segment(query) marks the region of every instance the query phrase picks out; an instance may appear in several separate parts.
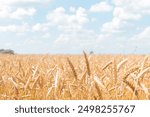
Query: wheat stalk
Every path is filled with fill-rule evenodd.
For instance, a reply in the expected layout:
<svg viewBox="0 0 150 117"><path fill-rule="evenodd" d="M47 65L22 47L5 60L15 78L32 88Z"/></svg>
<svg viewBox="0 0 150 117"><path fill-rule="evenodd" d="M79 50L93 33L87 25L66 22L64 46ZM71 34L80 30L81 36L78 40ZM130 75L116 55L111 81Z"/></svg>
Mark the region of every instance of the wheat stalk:
<svg viewBox="0 0 150 117"><path fill-rule="evenodd" d="M90 67L88 59L87 54L83 51L86 64L87 70L88 75L90 76L91 74Z"/></svg>
<svg viewBox="0 0 150 117"><path fill-rule="evenodd" d="M100 98L102 101L103 98L102 93L96 81L95 83L95 87L97 92L99 96L99 100Z"/></svg>
<svg viewBox="0 0 150 117"><path fill-rule="evenodd" d="M104 70L112 64L112 61L109 62L101 69Z"/></svg>
<svg viewBox="0 0 150 117"><path fill-rule="evenodd" d="M128 71L126 73L123 78L123 80L126 80L130 74L139 69L139 67L134 67L132 68Z"/></svg>
<svg viewBox="0 0 150 117"><path fill-rule="evenodd" d="M116 60L114 58L114 62L113 66L114 64L113 69L114 82L116 85L117 81L117 75L118 71L117 73L117 67Z"/></svg>
<svg viewBox="0 0 150 117"><path fill-rule="evenodd" d="M123 65L127 62L128 59L125 59L121 61L117 66L117 71L119 71Z"/></svg>
<svg viewBox="0 0 150 117"><path fill-rule="evenodd" d="M149 67L145 69L140 73L138 75L135 79L140 80L138 79L146 74L144 73L147 73L150 69L150 67Z"/></svg>
<svg viewBox="0 0 150 117"><path fill-rule="evenodd" d="M148 60L148 56L145 56L144 60L141 67L141 71L143 71L146 63Z"/></svg>
<svg viewBox="0 0 150 117"><path fill-rule="evenodd" d="M138 93L135 87L129 82L125 80L123 82L132 90L133 94L135 94L138 99Z"/></svg>
<svg viewBox="0 0 150 117"><path fill-rule="evenodd" d="M78 77L74 67L72 63L68 57L67 60L73 73L75 80L78 80Z"/></svg>
<svg viewBox="0 0 150 117"><path fill-rule="evenodd" d="M36 85L40 77L39 74L34 81L32 87L31 85L31 89L35 88Z"/></svg>
<svg viewBox="0 0 150 117"><path fill-rule="evenodd" d="M146 86L142 83L141 82L141 86L145 94L147 99L150 100L150 94L148 88L146 88Z"/></svg>

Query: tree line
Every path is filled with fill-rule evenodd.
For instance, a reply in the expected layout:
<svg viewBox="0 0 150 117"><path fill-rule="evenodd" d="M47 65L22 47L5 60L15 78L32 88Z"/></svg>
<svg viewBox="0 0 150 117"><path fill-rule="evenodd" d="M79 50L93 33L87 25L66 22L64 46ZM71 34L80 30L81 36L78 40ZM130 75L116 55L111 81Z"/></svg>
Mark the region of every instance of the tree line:
<svg viewBox="0 0 150 117"><path fill-rule="evenodd" d="M15 53L13 50L9 49L0 49L0 54L10 54L14 55Z"/></svg>

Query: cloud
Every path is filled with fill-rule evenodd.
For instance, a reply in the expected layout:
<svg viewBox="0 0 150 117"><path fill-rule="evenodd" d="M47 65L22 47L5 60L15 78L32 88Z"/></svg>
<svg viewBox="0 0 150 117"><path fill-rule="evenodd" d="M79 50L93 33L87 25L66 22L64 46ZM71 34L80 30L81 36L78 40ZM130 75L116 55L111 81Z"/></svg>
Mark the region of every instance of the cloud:
<svg viewBox="0 0 150 117"><path fill-rule="evenodd" d="M141 32L137 34L133 37L132 38L133 41L139 41L141 43L145 43L143 42L149 43L150 38L149 33L150 35L150 26L147 27Z"/></svg>
<svg viewBox="0 0 150 117"><path fill-rule="evenodd" d="M8 5L17 4L21 4L30 3L28 4L33 3L35 4L36 3L45 3L53 1L51 0L43 0L45 1L41 0L0 0L0 5Z"/></svg>
<svg viewBox="0 0 150 117"><path fill-rule="evenodd" d="M27 23L26 23L19 25L15 24L9 25L2 25L4 26L0 25L0 32L9 32L18 33L33 32L45 32L43 33L47 32L50 26L49 23L44 23L30 24L30 25Z"/></svg>
<svg viewBox="0 0 150 117"><path fill-rule="evenodd" d="M15 19L22 19L28 16L32 16L36 13L36 9L32 8L25 8L27 9L23 8L18 8L14 11L10 8L6 7L5 9L0 10L0 18L4 18Z"/></svg>
<svg viewBox="0 0 150 117"><path fill-rule="evenodd" d="M36 9L34 8L24 8L17 6L16 8L15 6L2 4L4 2L0 3L0 18L9 19L22 19L29 16L33 16L36 12Z"/></svg>
<svg viewBox="0 0 150 117"><path fill-rule="evenodd" d="M77 8L75 12L71 13L67 13L65 9L62 7L58 7L60 8L57 8L51 12L47 15L47 18L50 23L59 27L67 27L65 26L69 27L73 27L80 26L86 24L89 20L87 17L86 9L85 9L81 7L78 8L78 10Z"/></svg>
<svg viewBox="0 0 150 117"><path fill-rule="evenodd" d="M139 13L130 11L131 10L126 10L126 9L119 7L117 7L114 9L113 16L119 18L121 20L126 20L124 21L131 20L138 20L142 17L141 16Z"/></svg>
<svg viewBox="0 0 150 117"><path fill-rule="evenodd" d="M61 33L57 39L55 41L53 45L53 49L56 50L61 50L67 52L72 51L73 52L81 52L82 50L86 50L90 51L93 48L94 49L95 40L99 37L98 36L93 30L83 29L85 28L81 28L79 29L73 30L69 30ZM69 51L68 50L69 48Z"/></svg>
<svg viewBox="0 0 150 117"><path fill-rule="evenodd" d="M22 25L10 25L4 26L0 26L0 32L10 32L21 33L25 32L29 30L29 25L28 24L24 24Z"/></svg>
<svg viewBox="0 0 150 117"><path fill-rule="evenodd" d="M80 7L78 8L70 7L68 12L65 8L61 7L59 7L50 12L49 13L47 16L47 20L48 20L50 24L56 26L58 29L59 34L57 38L54 42L53 46L53 50L56 51L58 50L60 53L60 50L66 52L72 51L73 52L79 52L82 50L87 50L91 49L91 45L94 46L95 40L97 37L97 35L93 30L87 29L83 26L86 26L90 21L88 17L88 11L84 8ZM68 49L69 47L69 51Z"/></svg>
<svg viewBox="0 0 150 117"><path fill-rule="evenodd" d="M104 33L111 33L120 32L121 30L119 29L121 29L123 25L123 21L122 23L121 20L118 18L113 18L111 22L104 23L102 26L101 31Z"/></svg>
<svg viewBox="0 0 150 117"><path fill-rule="evenodd" d="M31 8L24 9L22 8L16 8L18 9L14 12L11 12L13 13L9 16L16 19L21 19L26 16L33 16L35 14L36 10L37 9Z"/></svg>
<svg viewBox="0 0 150 117"><path fill-rule="evenodd" d="M103 24L102 27L101 31L104 32L110 33L117 32L123 32L121 31L126 29L125 28L129 26L131 21L137 21L141 19L146 15L149 15L150 11L150 1L146 0L141 1L139 0L113 0L113 4L115 5L113 12L113 16L112 20Z"/></svg>
<svg viewBox="0 0 150 117"><path fill-rule="evenodd" d="M0 18L11 19L22 19L29 16L33 16L36 12L36 9L34 8L36 4L47 4L53 0L43 0L45 1L41 0L0 0Z"/></svg>
<svg viewBox="0 0 150 117"><path fill-rule="evenodd" d="M129 0L112 0L115 2L113 2L116 7L118 7L122 8L124 13L130 13L134 15L135 14L142 15L149 14L150 12L150 1L148 0L141 0L143 1L139 0L131 0L133 1Z"/></svg>
<svg viewBox="0 0 150 117"><path fill-rule="evenodd" d="M144 24L145 16L149 16L150 14L150 1L146 0L141 1L137 0L113 0L114 7L111 21L106 22L102 25L101 30L101 32L98 38L100 44L105 48L101 50L104 51L106 50L108 53L113 51L114 52L120 52L118 51L125 53L134 53L136 48L136 52L139 53L145 53L149 51L144 49L149 49L150 46L149 41L150 40L149 36L150 32L150 28L149 26L144 29L143 31L139 32L139 29L136 29L141 25L140 23ZM113 43L114 45L114 47L113 47L108 43ZM107 50L106 48L107 46Z"/></svg>
<svg viewBox="0 0 150 117"><path fill-rule="evenodd" d="M112 11L113 7L109 4L106 2L101 2L99 3L98 3L94 5L91 6L90 11L93 12L107 12Z"/></svg>
<svg viewBox="0 0 150 117"><path fill-rule="evenodd" d="M145 54L150 53L150 42L149 44L150 38L149 36L150 32L150 26L149 26L147 27L146 27L141 31L132 36L130 38L127 42L127 47L128 45L127 49L128 51L132 51L131 50L135 52L136 53L140 53Z"/></svg>
<svg viewBox="0 0 150 117"><path fill-rule="evenodd" d="M40 31L44 32L48 30L49 28L49 23L38 23L32 26L32 31L38 32L42 32Z"/></svg>

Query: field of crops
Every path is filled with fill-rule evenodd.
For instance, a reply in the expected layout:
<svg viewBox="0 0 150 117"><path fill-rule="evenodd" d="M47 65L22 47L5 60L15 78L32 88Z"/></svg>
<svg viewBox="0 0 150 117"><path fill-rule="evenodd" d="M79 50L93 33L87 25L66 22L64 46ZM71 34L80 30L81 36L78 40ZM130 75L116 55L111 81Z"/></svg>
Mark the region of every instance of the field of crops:
<svg viewBox="0 0 150 117"><path fill-rule="evenodd" d="M0 55L0 99L3 100L60 100L58 99L65 100L127 100L150 99L150 57L145 55L95 55L93 54L89 55L85 53L82 55Z"/></svg>

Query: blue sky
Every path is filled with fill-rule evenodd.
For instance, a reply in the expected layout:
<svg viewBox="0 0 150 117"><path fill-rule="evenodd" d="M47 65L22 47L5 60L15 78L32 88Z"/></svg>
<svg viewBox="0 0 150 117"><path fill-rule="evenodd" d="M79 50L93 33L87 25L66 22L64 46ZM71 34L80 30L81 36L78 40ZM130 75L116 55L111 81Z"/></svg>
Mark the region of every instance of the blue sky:
<svg viewBox="0 0 150 117"><path fill-rule="evenodd" d="M0 48L9 49L13 49L16 53L31 54L43 54L48 53L53 54L57 54L59 53L64 54L68 53L73 54L82 53L82 51L94 51L95 53L118 54L145 54L150 53L150 0L92 0L28 0L0 0Z"/></svg>

